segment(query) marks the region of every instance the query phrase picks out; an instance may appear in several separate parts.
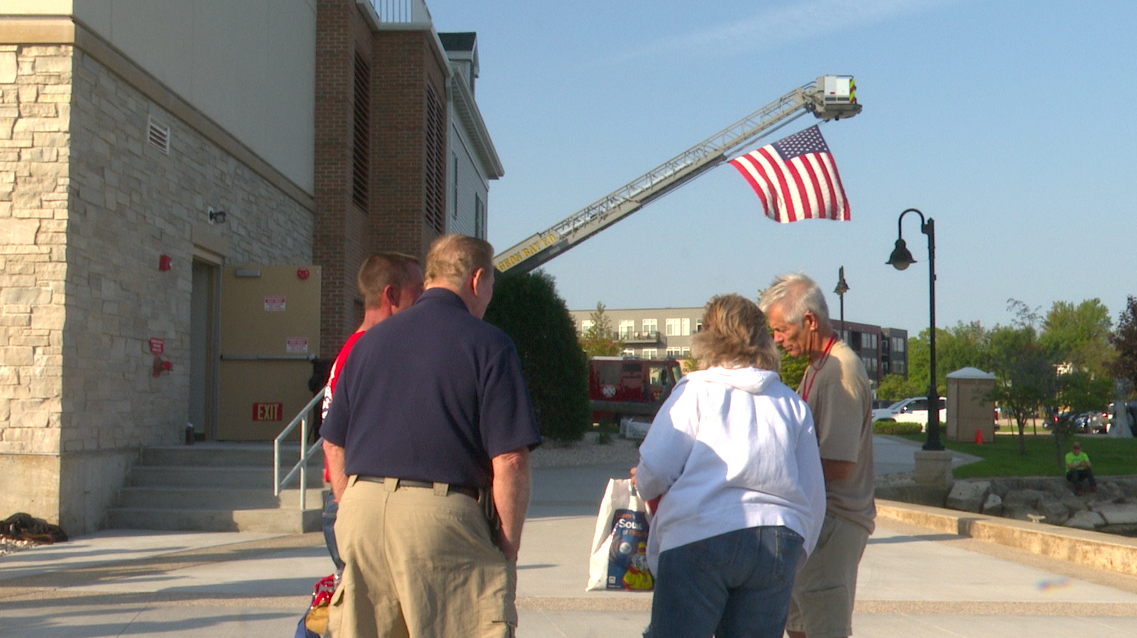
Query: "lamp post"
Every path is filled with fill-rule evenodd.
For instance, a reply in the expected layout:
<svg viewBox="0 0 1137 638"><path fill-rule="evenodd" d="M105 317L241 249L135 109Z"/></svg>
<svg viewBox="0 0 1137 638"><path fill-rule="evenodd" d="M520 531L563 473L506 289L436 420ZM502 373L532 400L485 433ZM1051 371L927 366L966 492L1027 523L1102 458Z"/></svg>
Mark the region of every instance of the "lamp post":
<svg viewBox="0 0 1137 638"><path fill-rule="evenodd" d="M930 330L930 380L928 394L928 411L927 436L923 449L927 451L938 451L945 450L939 435L939 398L937 385L936 362L935 292L935 249L934 220L930 217L926 219L921 211L911 208L903 211L898 220L898 240L887 264L904 271L909 265L916 262L902 237L902 220L908 212L915 212L921 218L921 232L928 236L929 268Z"/></svg>
<svg viewBox="0 0 1137 638"><path fill-rule="evenodd" d="M834 291L839 297L840 301L840 318L842 335L842 339L844 339L845 327L844 308L843 295L850 289L844 277L844 269L842 265L839 269L839 279L836 287Z"/></svg>

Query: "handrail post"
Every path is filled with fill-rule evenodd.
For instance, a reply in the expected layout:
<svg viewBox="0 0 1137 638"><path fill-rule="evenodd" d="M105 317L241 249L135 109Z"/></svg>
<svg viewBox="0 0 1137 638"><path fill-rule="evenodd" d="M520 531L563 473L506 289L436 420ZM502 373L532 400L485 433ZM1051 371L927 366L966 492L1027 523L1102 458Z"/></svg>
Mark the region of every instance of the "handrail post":
<svg viewBox="0 0 1137 638"><path fill-rule="evenodd" d="M308 411L301 420L300 471L300 508L303 512L306 508L307 476L307 464L306 459L309 415L312 411Z"/></svg>
<svg viewBox="0 0 1137 638"><path fill-rule="evenodd" d="M274 464L273 468L274 484L274 496L280 496L280 479L279 475L280 471L280 440L278 436L274 441L273 447L274 451Z"/></svg>

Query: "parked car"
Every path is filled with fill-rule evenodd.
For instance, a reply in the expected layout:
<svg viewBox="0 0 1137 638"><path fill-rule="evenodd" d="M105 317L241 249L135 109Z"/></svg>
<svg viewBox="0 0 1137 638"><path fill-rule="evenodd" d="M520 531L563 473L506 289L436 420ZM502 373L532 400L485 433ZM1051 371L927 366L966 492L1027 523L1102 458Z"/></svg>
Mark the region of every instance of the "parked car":
<svg viewBox="0 0 1137 638"><path fill-rule="evenodd" d="M888 421L917 423L921 425L922 429L926 428L928 417L928 397L911 397L897 402L886 408L873 410L873 421ZM946 423L946 398L940 397L939 421L942 425Z"/></svg>

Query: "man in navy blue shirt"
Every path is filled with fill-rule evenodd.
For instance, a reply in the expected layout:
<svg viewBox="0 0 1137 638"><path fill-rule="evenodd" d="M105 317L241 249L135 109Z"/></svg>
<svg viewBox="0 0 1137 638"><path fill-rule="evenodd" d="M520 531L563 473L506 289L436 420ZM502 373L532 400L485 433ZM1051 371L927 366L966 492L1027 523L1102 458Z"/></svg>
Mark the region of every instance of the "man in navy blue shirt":
<svg viewBox="0 0 1137 638"><path fill-rule="evenodd" d="M515 605L516 560L529 494L529 450L541 442L514 344L505 333L481 320L493 294L492 247L483 240L450 234L434 241L426 260L426 291L415 305L375 326L359 339L343 369L323 431L326 444L344 450L327 456L340 507L335 529L345 569L329 615L329 631L336 637L395 635L512 637L517 620ZM486 510L500 521L500 530L486 518Z"/></svg>

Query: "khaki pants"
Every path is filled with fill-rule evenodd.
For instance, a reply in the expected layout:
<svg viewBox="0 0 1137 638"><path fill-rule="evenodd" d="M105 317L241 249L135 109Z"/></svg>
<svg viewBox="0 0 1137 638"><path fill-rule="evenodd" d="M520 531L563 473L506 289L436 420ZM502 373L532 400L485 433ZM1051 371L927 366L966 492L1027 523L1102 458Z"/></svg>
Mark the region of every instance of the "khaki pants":
<svg viewBox="0 0 1137 638"><path fill-rule="evenodd" d="M335 638L405 637L511 638L517 622L515 603L516 563L507 560L491 542L488 524L477 501L465 495L424 488L398 486L393 478L379 484L352 478L340 502L335 533L345 568L340 588L335 592L329 614L329 635Z"/></svg>
<svg viewBox="0 0 1137 638"><path fill-rule="evenodd" d="M787 630L806 633L807 638L841 638L853 635L851 621L855 597L858 567L870 533L864 528L831 514L826 514L815 550L797 573L786 626Z"/></svg>

